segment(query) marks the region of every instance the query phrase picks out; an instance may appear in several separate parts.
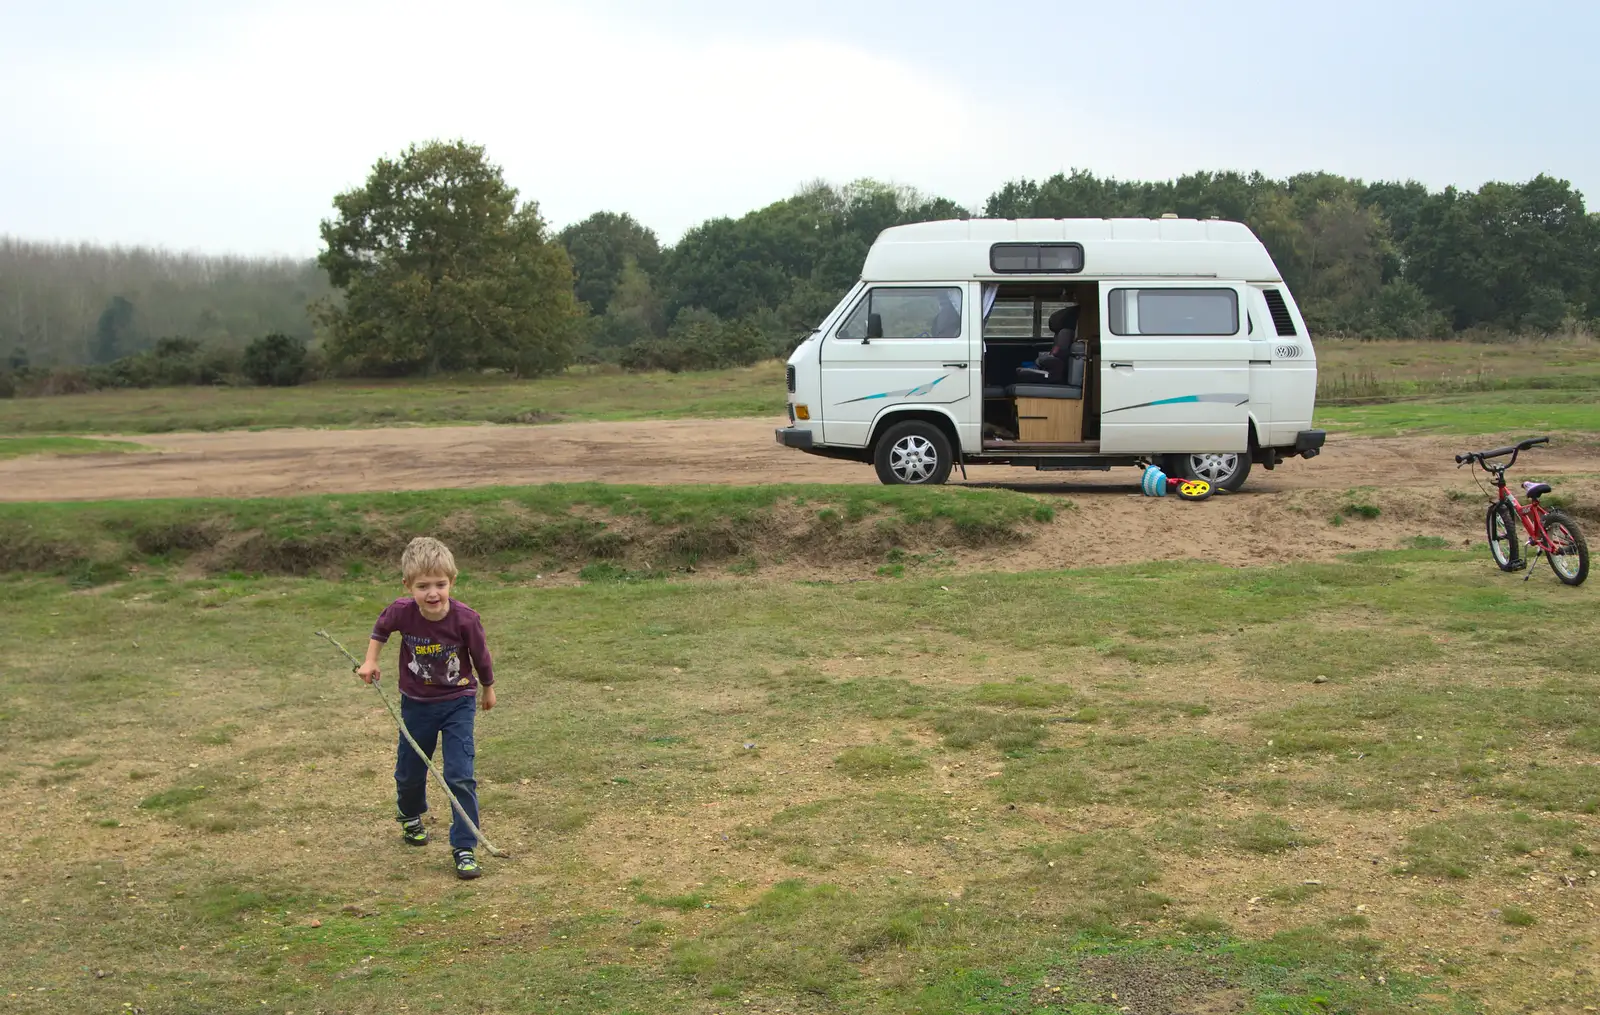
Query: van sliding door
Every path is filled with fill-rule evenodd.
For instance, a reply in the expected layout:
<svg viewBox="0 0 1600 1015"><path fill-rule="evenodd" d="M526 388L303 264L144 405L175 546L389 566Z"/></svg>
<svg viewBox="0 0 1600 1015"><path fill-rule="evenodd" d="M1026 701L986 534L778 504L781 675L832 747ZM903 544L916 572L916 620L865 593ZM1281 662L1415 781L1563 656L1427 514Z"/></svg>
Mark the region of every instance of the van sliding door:
<svg viewBox="0 0 1600 1015"><path fill-rule="evenodd" d="M1101 281L1100 442L1101 452L1136 453L1245 452L1248 442L1250 344L1244 329L1246 306L1242 284L1196 280Z"/></svg>

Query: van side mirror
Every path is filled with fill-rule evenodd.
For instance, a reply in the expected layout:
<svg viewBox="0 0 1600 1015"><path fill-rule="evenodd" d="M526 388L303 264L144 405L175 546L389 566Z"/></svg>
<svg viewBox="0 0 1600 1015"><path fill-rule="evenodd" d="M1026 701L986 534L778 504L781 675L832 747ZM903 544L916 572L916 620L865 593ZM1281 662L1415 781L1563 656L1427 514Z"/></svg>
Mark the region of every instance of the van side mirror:
<svg viewBox="0 0 1600 1015"><path fill-rule="evenodd" d="M874 338L882 338L884 333L883 328L882 316L878 313L869 313L868 318L866 338L863 342L869 341Z"/></svg>

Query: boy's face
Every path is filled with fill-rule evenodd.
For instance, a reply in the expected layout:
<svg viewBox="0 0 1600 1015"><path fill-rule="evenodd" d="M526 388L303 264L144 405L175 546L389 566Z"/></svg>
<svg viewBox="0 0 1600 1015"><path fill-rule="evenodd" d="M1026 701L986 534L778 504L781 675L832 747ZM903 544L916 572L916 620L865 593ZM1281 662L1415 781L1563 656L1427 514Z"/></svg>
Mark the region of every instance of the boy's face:
<svg viewBox="0 0 1600 1015"><path fill-rule="evenodd" d="M409 581L404 583L407 590L416 600L423 615L429 619L441 619L448 611L452 581L448 576L440 574L431 575L424 574L415 576Z"/></svg>

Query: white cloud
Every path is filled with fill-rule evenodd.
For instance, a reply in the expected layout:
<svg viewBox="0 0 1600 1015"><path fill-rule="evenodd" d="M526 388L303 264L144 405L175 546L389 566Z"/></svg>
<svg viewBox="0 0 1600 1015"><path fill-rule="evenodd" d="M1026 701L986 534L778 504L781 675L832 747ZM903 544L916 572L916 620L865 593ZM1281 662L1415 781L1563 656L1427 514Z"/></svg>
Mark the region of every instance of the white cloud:
<svg viewBox="0 0 1600 1015"><path fill-rule="evenodd" d="M1014 144L1028 133L924 71L840 40L664 39L545 3L471 2L444 7L408 1L329 6L295 3L254 8L195 44L112 60L36 61L28 71L35 101L20 137L27 156L61 168L90 166L67 203L43 180L27 232L215 249L310 254L333 193L360 183L374 159L430 137L463 137L481 144L556 226L603 208L632 212L669 240L708 216L740 213L785 195L807 179L879 176L976 203L1002 178Z"/></svg>

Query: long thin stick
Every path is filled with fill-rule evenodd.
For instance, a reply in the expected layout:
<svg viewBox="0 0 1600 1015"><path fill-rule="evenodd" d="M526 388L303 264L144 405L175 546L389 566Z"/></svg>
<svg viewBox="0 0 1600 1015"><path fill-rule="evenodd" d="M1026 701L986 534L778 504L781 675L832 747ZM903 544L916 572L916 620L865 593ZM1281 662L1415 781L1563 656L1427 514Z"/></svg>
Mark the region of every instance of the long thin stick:
<svg viewBox="0 0 1600 1015"><path fill-rule="evenodd" d="M466 813L450 788L442 773L428 754L424 752L407 728L400 713L375 680L371 685L378 694L397 724L402 735L437 778L458 817L463 821L479 843L492 855L503 858L509 858L510 854L497 848L485 838L479 828ZM354 669L358 671L362 663L341 644L324 630L320 630L315 633L328 641L349 659Z"/></svg>

